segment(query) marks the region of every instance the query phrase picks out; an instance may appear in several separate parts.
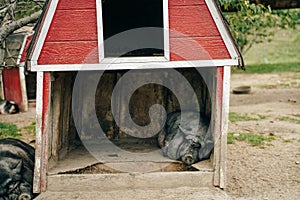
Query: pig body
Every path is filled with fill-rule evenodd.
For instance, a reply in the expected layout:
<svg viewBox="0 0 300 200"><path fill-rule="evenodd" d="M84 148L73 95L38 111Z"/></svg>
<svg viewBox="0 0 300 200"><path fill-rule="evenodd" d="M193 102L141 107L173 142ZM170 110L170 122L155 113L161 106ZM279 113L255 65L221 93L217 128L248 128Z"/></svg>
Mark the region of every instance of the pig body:
<svg viewBox="0 0 300 200"><path fill-rule="evenodd" d="M199 113L193 112L176 112L168 115L165 125L163 129L158 135L158 143L162 150L163 155L175 160L180 160L186 164L190 165L196 162L209 158L213 148L213 142L211 134L208 130L208 123L200 118Z"/></svg>
<svg viewBox="0 0 300 200"><path fill-rule="evenodd" d="M14 101L0 100L0 114L14 114L19 112L19 108L17 104Z"/></svg>
<svg viewBox="0 0 300 200"><path fill-rule="evenodd" d="M34 159L34 148L27 144L19 140L15 139L8 139L0 139L0 200L28 200L33 199L32 185L33 183Z"/></svg>

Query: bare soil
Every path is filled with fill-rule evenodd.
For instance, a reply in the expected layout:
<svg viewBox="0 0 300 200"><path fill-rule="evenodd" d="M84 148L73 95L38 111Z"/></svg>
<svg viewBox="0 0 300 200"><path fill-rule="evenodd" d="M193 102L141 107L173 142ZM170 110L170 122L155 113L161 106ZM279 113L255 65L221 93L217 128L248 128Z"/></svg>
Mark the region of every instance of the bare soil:
<svg viewBox="0 0 300 200"><path fill-rule="evenodd" d="M35 107L35 103L31 103L30 102L29 107L27 112L21 112L16 114L10 115L1 115L0 113L0 122L2 122L14 124L18 127L17 128L21 130L35 123L35 115L36 117L35 111L36 111ZM34 146L35 136L35 134L31 132L27 131L22 131L22 135L21 139L25 142Z"/></svg>
<svg viewBox="0 0 300 200"><path fill-rule="evenodd" d="M239 121L229 124L229 131L238 133L243 132L263 135L267 136L271 135L275 137L275 140L262 146L252 146L245 142L237 142L228 145L227 170L227 184L226 193L233 199L290 199L294 200L299 199L300 195L300 125L297 120L300 120L300 73L285 73L281 74L265 74L261 75L253 74L232 74L232 88L244 85L250 85L252 90L250 94L245 94L239 95L231 94L231 101L230 112L242 113L257 116L263 116L262 119L247 121ZM181 188L173 192L166 190L161 190L156 193L153 191L141 191L143 199L156 199L168 197L173 194L172 199L181 199L184 197L191 199L199 199L199 195L205 194L199 190L195 191L195 188ZM20 128L30 125L35 119L35 111L34 107L30 107L28 112L14 115L0 115L0 121L14 123ZM281 117L295 118L297 121L283 121ZM32 138L24 136L25 141L29 142ZM133 192L133 196L140 193L136 191L128 191L127 193ZM120 199L118 198L112 198L113 194L107 194L112 199ZM56 195L62 197L60 193ZM80 197L85 197L82 193ZM149 192L149 198L146 197ZM40 199L47 199L47 197Z"/></svg>
<svg viewBox="0 0 300 200"><path fill-rule="evenodd" d="M263 119L250 121L238 121L229 125L229 131L238 133L241 132L260 134L266 136L270 135L275 136L275 140L270 143L258 147L249 145L245 142L236 142L228 145L227 174L227 186L226 191L228 195L235 199L299 199L300 195L300 126L299 122L300 118L300 73L286 73L282 74L267 74L261 75L253 74L249 75L245 74L234 74L232 77L232 88L243 85L248 85L252 87L251 93L242 95L231 95L231 101L230 112L245 113L252 115L258 115L263 116ZM295 121L282 121L282 117L298 119Z"/></svg>

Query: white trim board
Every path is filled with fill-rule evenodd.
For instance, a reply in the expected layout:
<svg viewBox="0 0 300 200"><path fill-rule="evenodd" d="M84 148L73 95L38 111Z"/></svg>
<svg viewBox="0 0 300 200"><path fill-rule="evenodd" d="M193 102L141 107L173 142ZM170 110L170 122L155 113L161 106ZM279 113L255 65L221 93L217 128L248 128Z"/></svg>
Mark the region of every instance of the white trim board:
<svg viewBox="0 0 300 200"><path fill-rule="evenodd" d="M102 14L102 1L100 0L96 0L97 21L98 40L99 58L100 63L104 61L105 63L107 58L104 57L105 53L104 46L103 25ZM162 58L160 59L170 60L170 56L169 33L169 13L168 0L162 0L163 4L163 19L164 39L164 56L159 56ZM135 60L139 58L137 57L127 57L128 62L136 62ZM148 60L154 61L158 58L150 56L149 55Z"/></svg>
<svg viewBox="0 0 300 200"><path fill-rule="evenodd" d="M102 11L102 0L96 0L96 7L97 27L98 47L99 53L98 58L99 56L99 62L104 59L104 47L103 43L104 39L103 34L103 28Z"/></svg>
<svg viewBox="0 0 300 200"><path fill-rule="evenodd" d="M24 111L28 111L28 99L27 94L26 81L25 72L24 65L23 65L19 67L19 71L20 83L21 88L22 102Z"/></svg>
<svg viewBox="0 0 300 200"><path fill-rule="evenodd" d="M22 57L23 53L23 52L25 49L26 44L28 37L32 36L34 34L30 33L32 34L25 35L20 51L17 60L17 65L19 65L19 71L20 81L21 89L22 99L22 103L24 107L24 111L28 111L28 102L27 91L26 84L25 69L24 62L21 63L20 61Z"/></svg>
<svg viewBox="0 0 300 200"><path fill-rule="evenodd" d="M42 121L43 101L43 88L44 72L38 72L37 75L37 80L36 99L36 145L35 162L33 186L33 192L37 193L41 193L40 186L41 176L42 156L42 148L43 150L42 141L42 127L43 121Z"/></svg>
<svg viewBox="0 0 300 200"><path fill-rule="evenodd" d="M229 66L224 66L223 85L223 90L222 95L223 93L222 100L222 118L221 125L222 123L221 132L221 138L220 167L220 188L226 188L226 170L227 150L227 143L228 123L229 114L230 98L230 85L231 67Z"/></svg>
<svg viewBox="0 0 300 200"><path fill-rule="evenodd" d="M37 38L36 45L33 51L30 63L31 67L31 71L64 71L87 70L104 70L132 69L139 68L143 63L142 69L159 68L157 67L146 67L156 65L165 66L161 68L169 68L173 67L175 68L194 67L192 66L201 67L228 66L239 65L238 60L238 55L235 48L235 45L231 39L228 32L224 26L221 16L212 0L206 0L207 5L224 42L226 47L229 52L232 59L225 59L193 61L169 61L170 57L169 48L169 16L168 0L163 0L164 30L164 43L165 57L161 56L160 58L150 57L144 60L139 60L144 58L111 58L104 58L104 47L100 44L103 39L103 30L102 32L103 25L101 20L97 20L97 25L98 35L99 61L102 61L98 64L76 64L38 65L37 61L39 57L56 10L59 0L51 0L39 34ZM101 0L96 0L97 18L102 19L102 9L98 9L102 6ZM114 63L109 65L106 63L111 63L112 59ZM146 66L145 62L149 64Z"/></svg>
<svg viewBox="0 0 300 200"><path fill-rule="evenodd" d="M164 39L164 57L168 60L170 60L170 40L169 23L169 7L168 0L163 0L163 17Z"/></svg>
<svg viewBox="0 0 300 200"><path fill-rule="evenodd" d="M2 69L0 69L0 85L1 89L0 87L1 91L0 98L5 99L4 89L3 82L2 73Z"/></svg>
<svg viewBox="0 0 300 200"><path fill-rule="evenodd" d="M48 10L47 10L44 22L42 25L41 30L37 38L36 46L35 47L32 55L31 60L38 60L40 54L46 38L48 32L53 18L58 4L59 0L51 0L50 3Z"/></svg>
<svg viewBox="0 0 300 200"><path fill-rule="evenodd" d="M17 58L16 65L20 65L20 61L22 57L23 52L25 48L26 42L28 37L32 35L33 34L28 34L30 35L26 35L24 36L22 44Z"/></svg>
<svg viewBox="0 0 300 200"><path fill-rule="evenodd" d="M148 69L171 68L179 68L202 67L210 67L229 66L233 66L238 65L238 59L225 59L223 60L204 60L186 61L182 61L160 62L155 62L133 63L110 63L88 64L64 64L42 65L35 65L35 61L31 63L31 71L77 71L100 70L110 70L133 69Z"/></svg>

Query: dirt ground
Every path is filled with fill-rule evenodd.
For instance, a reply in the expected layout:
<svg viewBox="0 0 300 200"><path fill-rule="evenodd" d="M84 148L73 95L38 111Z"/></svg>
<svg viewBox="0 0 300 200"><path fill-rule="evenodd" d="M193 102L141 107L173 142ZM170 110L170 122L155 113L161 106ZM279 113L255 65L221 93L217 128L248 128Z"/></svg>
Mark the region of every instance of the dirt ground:
<svg viewBox="0 0 300 200"><path fill-rule="evenodd" d="M300 90L300 73L284 73L282 74L267 74L261 75L249 74L233 74L231 84L232 88L243 85L250 85L252 89L250 94L236 95L231 93L231 101L230 112L245 114L252 116L264 116L257 120L245 121L237 121L229 124L229 131L236 133L242 132L260 134L266 136L272 135L276 139L262 146L252 146L245 142L236 142L228 145L227 170L227 184L226 193L233 199L262 199L266 200L270 199L299 199L300 195ZM35 111L34 107L30 107L28 112L15 115L0 115L0 122L10 122L15 124L20 128L31 124L35 118ZM193 189L185 188L182 192L188 195L188 199L197 199L202 194ZM178 192L182 190L176 190L177 198L173 195L173 199L182 199ZM288 119L292 118L296 121L284 121L283 118ZM24 140L28 142L33 138L25 137ZM158 197L152 194L148 197ZM141 192L142 196L147 193ZM159 193L164 193L162 189Z"/></svg>
<svg viewBox="0 0 300 200"><path fill-rule="evenodd" d="M260 134L265 136L274 135L276 139L269 144L258 147L251 146L245 142L238 142L228 145L227 176L227 186L226 191L232 198L237 199L299 199L300 195L300 73L286 73L282 74L257 75L237 74L233 74L231 83L232 88L243 85L249 85L253 88L250 94L238 95L231 94L231 101L230 112L244 113L255 116L262 116L263 119L250 121L238 121L229 125L229 131L236 133L243 132ZM294 121L285 121L281 120L283 117L297 119Z"/></svg>

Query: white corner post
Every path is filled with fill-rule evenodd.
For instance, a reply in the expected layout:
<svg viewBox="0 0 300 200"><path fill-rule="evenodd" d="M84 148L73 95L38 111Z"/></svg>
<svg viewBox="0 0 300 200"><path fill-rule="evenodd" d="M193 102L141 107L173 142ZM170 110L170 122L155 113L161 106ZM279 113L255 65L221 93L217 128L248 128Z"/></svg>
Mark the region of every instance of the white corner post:
<svg viewBox="0 0 300 200"><path fill-rule="evenodd" d="M229 111L230 93L230 83L231 67L229 66L224 66L223 85L222 106L222 120L221 125L222 123L221 130L221 146L220 167L220 188L225 188L226 186L226 178L227 150L227 139Z"/></svg>

